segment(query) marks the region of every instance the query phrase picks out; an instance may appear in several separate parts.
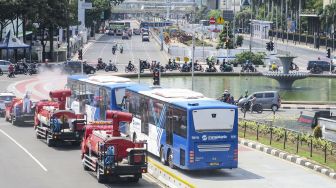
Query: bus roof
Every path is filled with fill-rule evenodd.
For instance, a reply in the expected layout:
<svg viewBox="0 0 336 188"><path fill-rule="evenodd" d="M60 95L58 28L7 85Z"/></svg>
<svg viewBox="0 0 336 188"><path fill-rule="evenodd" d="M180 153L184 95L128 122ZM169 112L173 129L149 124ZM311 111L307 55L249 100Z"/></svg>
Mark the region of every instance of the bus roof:
<svg viewBox="0 0 336 188"><path fill-rule="evenodd" d="M188 109L193 109L208 108L206 107L213 108L223 107L228 108L237 108L236 106L225 103L222 102L217 100L205 97L202 93L196 92L188 89L168 88L161 88L153 87L146 85L133 85L135 86L128 87L127 90L128 90L142 94L162 101L167 102L180 107Z"/></svg>
<svg viewBox="0 0 336 188"><path fill-rule="evenodd" d="M97 85L102 86L113 89L114 88L123 87L127 87L133 85L137 84L133 82L128 78L124 78L124 77L105 75L107 76L100 76L94 75L96 76L78 75L71 75L73 76L69 76L68 79L76 80Z"/></svg>

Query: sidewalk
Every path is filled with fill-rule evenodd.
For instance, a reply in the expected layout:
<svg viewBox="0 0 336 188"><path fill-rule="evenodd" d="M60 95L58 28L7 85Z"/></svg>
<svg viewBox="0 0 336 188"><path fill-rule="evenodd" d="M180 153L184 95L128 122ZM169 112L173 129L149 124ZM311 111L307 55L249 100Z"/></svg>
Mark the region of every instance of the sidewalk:
<svg viewBox="0 0 336 188"><path fill-rule="evenodd" d="M295 47L299 48L306 49L318 52L325 52L326 50L325 46L321 46L319 49L315 48L312 47L312 44L306 44L302 42L299 45L299 42L293 43L293 41L292 40L288 40L288 43L286 38L285 40L284 38L283 43L281 38L276 39L274 36L273 41L274 42L278 45L280 44L281 45ZM253 41L261 41L265 43L265 45L266 47L266 43L270 41L272 39L265 39L257 38L253 37ZM242 35L244 38L244 40L250 40L250 35L248 34L239 34ZM334 53L333 53L331 54L336 54Z"/></svg>

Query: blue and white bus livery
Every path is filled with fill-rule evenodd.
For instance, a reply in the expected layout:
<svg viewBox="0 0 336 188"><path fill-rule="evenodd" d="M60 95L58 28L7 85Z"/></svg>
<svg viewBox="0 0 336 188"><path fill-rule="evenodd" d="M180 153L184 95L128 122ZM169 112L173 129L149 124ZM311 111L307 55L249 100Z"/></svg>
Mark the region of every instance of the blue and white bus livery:
<svg viewBox="0 0 336 188"><path fill-rule="evenodd" d="M238 116L237 107L215 100L204 97L203 94L185 89L172 89L152 88L149 86L135 85L126 88L126 110L133 114L133 120L129 128L132 139L147 140L150 152L160 158L162 163L167 164L171 167L176 167L187 170L237 168L238 162Z"/></svg>

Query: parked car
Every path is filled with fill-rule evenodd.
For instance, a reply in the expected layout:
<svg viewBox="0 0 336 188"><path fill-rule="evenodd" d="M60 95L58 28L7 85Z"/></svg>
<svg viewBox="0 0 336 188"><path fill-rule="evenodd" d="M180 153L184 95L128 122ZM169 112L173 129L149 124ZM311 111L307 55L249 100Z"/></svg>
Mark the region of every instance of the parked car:
<svg viewBox="0 0 336 188"><path fill-rule="evenodd" d="M330 62L319 60L315 60L317 61L309 61L308 63L307 70L308 70L312 69L315 63L316 63L317 67L319 67L319 68L323 70L321 71L330 71ZM331 70L334 70L335 67L332 63L331 66Z"/></svg>
<svg viewBox="0 0 336 188"><path fill-rule="evenodd" d="M12 63L6 60L0 60L0 69L4 72L8 72L9 65Z"/></svg>
<svg viewBox="0 0 336 188"><path fill-rule="evenodd" d="M133 34L136 35L140 35L141 33L141 29L133 28Z"/></svg>
<svg viewBox="0 0 336 188"><path fill-rule="evenodd" d="M6 104L11 102L14 97L15 99L15 95L13 93L7 92L1 92L0 95L0 116L3 117L4 117L5 113Z"/></svg>
<svg viewBox="0 0 336 188"><path fill-rule="evenodd" d="M272 109L273 111L277 111L281 106L281 98L278 92L276 91L263 91L259 92L256 92L252 94L246 98L243 98L238 101L238 106L240 106L240 107L246 102L252 99L253 96L256 96L256 104L261 104L261 105L263 109Z"/></svg>
<svg viewBox="0 0 336 188"><path fill-rule="evenodd" d="M87 74L94 74L96 71L94 67L90 65L85 62L79 61L65 61L62 68L62 72L70 74L79 73L81 73L81 64L83 64L83 72Z"/></svg>

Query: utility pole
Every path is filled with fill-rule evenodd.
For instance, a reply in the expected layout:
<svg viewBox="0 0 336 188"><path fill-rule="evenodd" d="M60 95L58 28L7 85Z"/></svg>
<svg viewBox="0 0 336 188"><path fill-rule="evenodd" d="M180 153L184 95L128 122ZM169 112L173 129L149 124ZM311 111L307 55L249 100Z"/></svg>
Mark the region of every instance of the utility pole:
<svg viewBox="0 0 336 188"><path fill-rule="evenodd" d="M233 44L235 48L236 45L236 41L235 26L236 22L235 13L235 0L233 0L233 15L234 13L233 18L233 37L234 35Z"/></svg>
<svg viewBox="0 0 336 188"><path fill-rule="evenodd" d="M250 5L251 9L251 13L250 26L250 39L249 50L251 53L252 49L252 39L253 41L252 29L253 27L252 26L253 12L253 2L252 0Z"/></svg>
<svg viewBox="0 0 336 188"><path fill-rule="evenodd" d="M192 90L194 90L194 66L195 50L195 37L194 24L193 24L195 21L195 7L192 8L194 8L194 12L192 22L192 59L191 61L192 65L191 70L192 68Z"/></svg>

